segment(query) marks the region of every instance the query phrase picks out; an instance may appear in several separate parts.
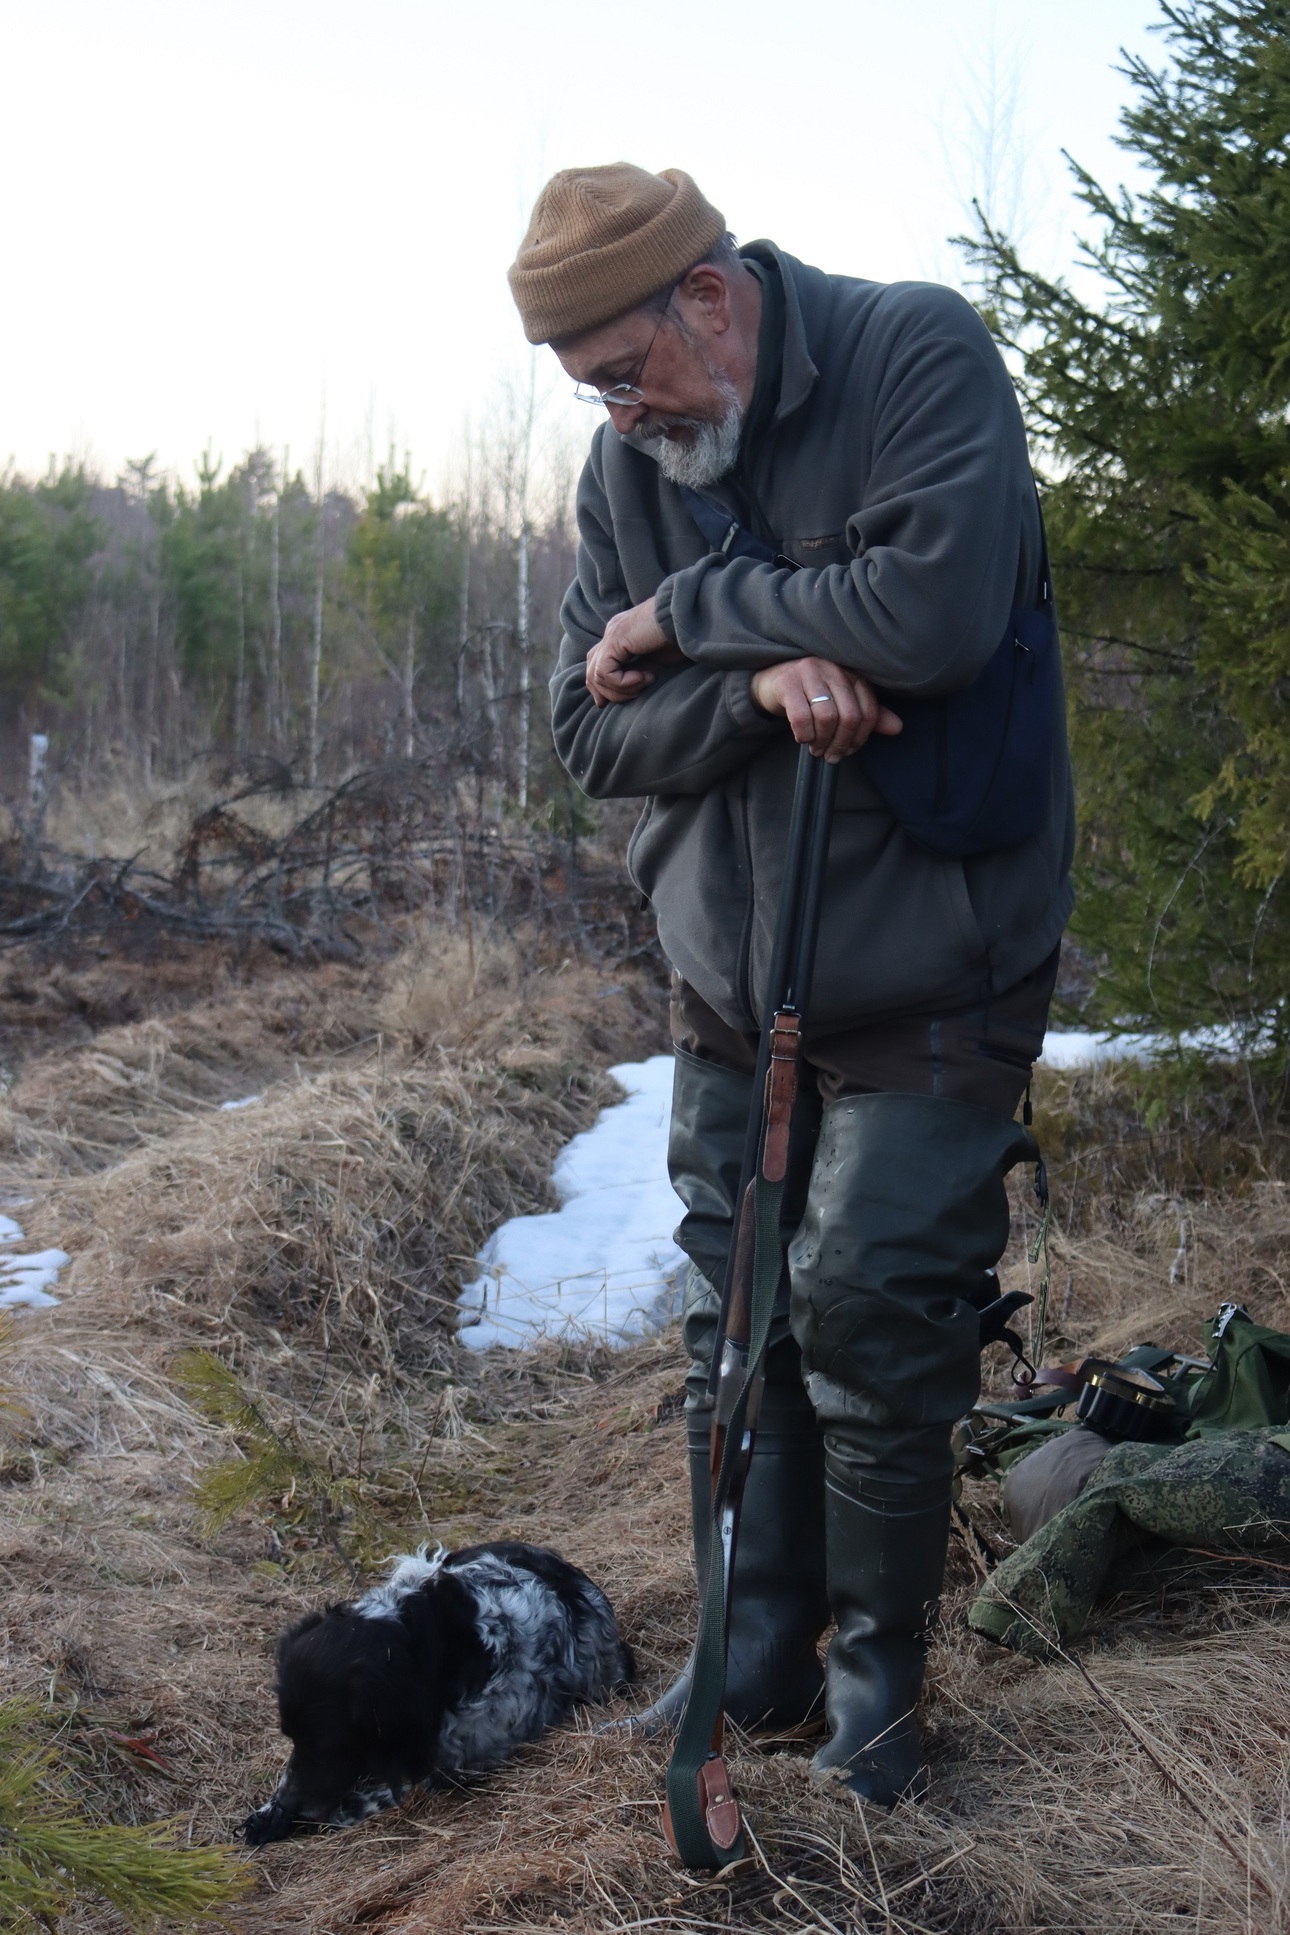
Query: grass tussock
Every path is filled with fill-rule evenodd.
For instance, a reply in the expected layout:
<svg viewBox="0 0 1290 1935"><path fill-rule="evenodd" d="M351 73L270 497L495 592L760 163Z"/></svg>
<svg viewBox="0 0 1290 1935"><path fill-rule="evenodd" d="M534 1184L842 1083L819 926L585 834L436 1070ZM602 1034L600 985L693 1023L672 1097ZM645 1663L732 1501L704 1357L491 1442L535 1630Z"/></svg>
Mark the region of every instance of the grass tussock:
<svg viewBox="0 0 1290 1935"><path fill-rule="evenodd" d="M508 1214L549 1206L547 1152L589 1121L612 1092L602 1077L571 1068L532 1083L476 1060L429 1054L392 1066L375 1051L369 1061L344 1071L315 1073L284 1085L251 1107L198 1121L57 1192L55 1211L75 1260L65 1282L79 1315L146 1330L152 1342L170 1334L246 1352L252 1341L318 1350L387 1376L434 1355L455 1296L459 1272L491 1228Z"/></svg>

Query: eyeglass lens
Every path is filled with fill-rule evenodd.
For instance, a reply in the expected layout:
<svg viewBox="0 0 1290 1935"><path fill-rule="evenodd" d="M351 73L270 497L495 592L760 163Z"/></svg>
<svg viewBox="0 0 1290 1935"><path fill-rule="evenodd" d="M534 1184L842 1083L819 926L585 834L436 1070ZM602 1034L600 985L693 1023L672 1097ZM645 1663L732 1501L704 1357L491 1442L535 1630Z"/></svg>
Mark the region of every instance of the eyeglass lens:
<svg viewBox="0 0 1290 1935"><path fill-rule="evenodd" d="M673 289L659 314L653 333L639 364L630 379L610 386L602 391L591 385L580 383L576 385L574 393L576 400L605 406L634 407L644 401L644 394L638 387L671 304Z"/></svg>

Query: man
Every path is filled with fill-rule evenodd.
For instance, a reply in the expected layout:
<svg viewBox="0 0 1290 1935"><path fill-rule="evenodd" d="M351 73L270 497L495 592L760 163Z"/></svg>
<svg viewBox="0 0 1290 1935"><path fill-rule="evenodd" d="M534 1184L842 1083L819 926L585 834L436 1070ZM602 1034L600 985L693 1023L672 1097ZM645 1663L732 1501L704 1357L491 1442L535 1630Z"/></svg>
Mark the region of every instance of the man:
<svg viewBox="0 0 1290 1935"><path fill-rule="evenodd" d="M805 1053L817 1091L799 1113L789 1253L735 1568L726 1709L740 1725L798 1729L819 1715L817 1640L834 1617L822 1699L830 1736L812 1765L884 1806L925 1786L915 1712L949 1533L952 1428L978 1395L980 1293L1008 1238L1005 1172L1036 1149L1014 1116L1041 1045L1070 893L1073 805L1061 718L1033 839L963 861L924 847L904 832L866 772L866 740L900 734L900 702L969 687L1002 642L1012 609L1040 603L1044 544L1022 424L1010 381L983 322L949 289L830 277L762 241L740 250L689 176L619 165L558 173L541 193L509 281L530 342L548 342L583 394L606 408L578 488L579 554L552 691L555 744L568 771L592 797L644 796L627 864L654 906L672 978L676 1069L669 1167L688 1212L677 1235L692 1260L684 1306L696 1566L706 1567L709 1419L706 1384L729 1242L799 743L841 767ZM677 1719L689 1684L685 1673L643 1719L651 1729ZM708 543L706 527L736 526L723 550Z"/></svg>

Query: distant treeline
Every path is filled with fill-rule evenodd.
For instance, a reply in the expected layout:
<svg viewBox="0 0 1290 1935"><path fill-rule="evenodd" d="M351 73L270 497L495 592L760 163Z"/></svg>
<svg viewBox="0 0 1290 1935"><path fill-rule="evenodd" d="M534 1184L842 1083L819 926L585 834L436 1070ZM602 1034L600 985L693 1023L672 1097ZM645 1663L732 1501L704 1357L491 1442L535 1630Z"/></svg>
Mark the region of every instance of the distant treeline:
<svg viewBox="0 0 1290 1935"><path fill-rule="evenodd" d="M542 689L558 643L558 607L574 565L567 483L549 478L537 504L528 476L529 423L520 412L509 433L472 451L471 477L454 502L437 506L416 486L408 462L387 461L366 491L327 488L259 448L226 473L207 455L191 487L160 474L151 459L131 464L113 485L70 465L35 482L12 473L0 477L0 740L7 776L0 792L16 804L31 732L50 735L50 779L90 784L105 772L147 786L213 753L235 767L277 761L306 783L331 779L357 766L442 751L488 777L499 794L523 809L552 768Z"/></svg>

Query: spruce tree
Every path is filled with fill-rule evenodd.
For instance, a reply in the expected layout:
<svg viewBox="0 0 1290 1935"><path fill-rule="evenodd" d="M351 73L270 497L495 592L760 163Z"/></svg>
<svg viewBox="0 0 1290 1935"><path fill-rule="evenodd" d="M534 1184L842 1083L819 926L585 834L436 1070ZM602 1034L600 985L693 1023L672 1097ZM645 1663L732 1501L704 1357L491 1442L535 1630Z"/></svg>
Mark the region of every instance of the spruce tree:
<svg viewBox="0 0 1290 1935"><path fill-rule="evenodd" d="M207 1925L246 1891L252 1876L229 1847L188 1847L180 1840L181 1822L163 1821L137 1826L92 1823L77 1806L59 1764L46 1713L34 1700L0 1699L0 1930L51 1930L73 1905L90 1900L111 1903L131 1929L177 1930L197 1922Z"/></svg>
<svg viewBox="0 0 1290 1935"><path fill-rule="evenodd" d="M986 311L1001 340L1015 351L1024 406L1040 456L1066 660L1081 823L1075 932L1102 961L1091 1016L1170 1030L1224 1023L1281 1059L1290 1045L1290 378L1290 4L1285 0L1192 0L1162 6L1166 62L1126 56L1133 93L1119 138L1150 178L1145 193L1108 192L1075 162L1077 189L1097 228L1082 252L1099 285L1094 301L1028 270L1007 236L987 224L967 247L983 277Z"/></svg>

